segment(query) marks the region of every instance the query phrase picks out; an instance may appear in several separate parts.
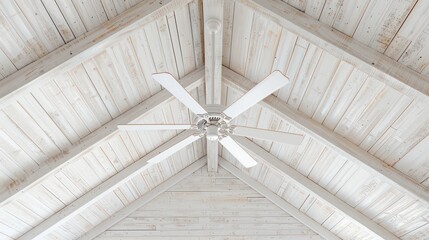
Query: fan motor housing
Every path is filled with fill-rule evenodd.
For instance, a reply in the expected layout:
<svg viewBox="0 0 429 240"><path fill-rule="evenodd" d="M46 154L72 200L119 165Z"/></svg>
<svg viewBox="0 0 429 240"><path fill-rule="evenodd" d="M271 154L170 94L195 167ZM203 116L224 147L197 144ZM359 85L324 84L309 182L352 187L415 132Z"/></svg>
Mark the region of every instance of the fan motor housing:
<svg viewBox="0 0 429 240"><path fill-rule="evenodd" d="M201 136L206 135L208 140L212 140L213 141L218 140L230 134L232 130L229 123L231 118L222 113L225 107L220 105L208 105L204 107L208 112L207 114L197 115L197 118L195 120L196 124Z"/></svg>

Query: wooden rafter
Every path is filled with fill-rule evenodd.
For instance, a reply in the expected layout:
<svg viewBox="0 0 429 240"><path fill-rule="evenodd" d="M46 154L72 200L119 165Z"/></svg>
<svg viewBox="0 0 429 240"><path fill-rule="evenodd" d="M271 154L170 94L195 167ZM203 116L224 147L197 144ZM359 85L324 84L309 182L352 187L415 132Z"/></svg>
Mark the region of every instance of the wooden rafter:
<svg viewBox="0 0 429 240"><path fill-rule="evenodd" d="M206 94L206 104L221 104L221 100L222 58L223 22L223 0L203 0L204 23L205 57L205 72ZM207 140L207 147L208 170L216 172L218 165L218 141L211 141Z"/></svg>
<svg viewBox="0 0 429 240"><path fill-rule="evenodd" d="M62 168L79 157L84 153L95 147L103 141L118 132L117 125L130 123L149 113L154 109L165 104L173 98L169 92L164 89L158 93L136 106L114 119L82 139L77 143L71 146L71 148L47 161L50 164L43 165L30 176L10 187L9 190L0 195L0 207L18 198L29 189L42 181L48 176L57 172ZM179 82L188 90L193 89L202 84L204 77L204 69L202 67L182 78Z"/></svg>
<svg viewBox="0 0 429 240"><path fill-rule="evenodd" d="M124 208L120 210L99 224L79 238L79 239L83 240L88 239L92 239L99 235L135 211L151 201L158 196L188 176L202 167L206 165L206 157L203 157L190 165L165 181L147 193Z"/></svg>
<svg viewBox="0 0 429 240"><path fill-rule="evenodd" d="M317 233L327 239L338 240L341 239L317 222L296 208L291 204L282 198L260 183L252 178L223 158L219 157L219 164L228 171L248 185L263 196L288 213Z"/></svg>
<svg viewBox="0 0 429 240"><path fill-rule="evenodd" d="M352 161L356 164L375 176L403 192L408 194L412 197L417 199L426 205L429 205L429 190L418 184L396 169L388 165L345 138L310 118L304 114L293 109L281 100L273 96L269 96L265 100L261 102L261 105L271 110L272 112L301 130L313 138L347 159ZM248 91L256 85L253 82L227 68L223 68L223 80L226 85L244 93Z"/></svg>
<svg viewBox="0 0 429 240"><path fill-rule="evenodd" d="M287 175L296 184L304 188L316 196L318 196L322 201L343 214L349 217L358 225L382 239L400 240L395 235L373 221L334 195L300 173L282 161L266 151L261 147L249 140L243 137L233 137L238 143L260 162L264 163L283 175Z"/></svg>
<svg viewBox="0 0 429 240"><path fill-rule="evenodd" d="M199 139L199 137L194 135L196 133L192 130L187 130L173 138L135 162L103 182L67 206L48 218L44 221L29 231L19 238L21 240L39 239L49 233L55 227L59 226L78 214L91 205L138 174L142 171L167 158L193 142Z"/></svg>
<svg viewBox="0 0 429 240"><path fill-rule="evenodd" d="M16 101L21 94L31 92L31 90L42 86L49 80L51 76L67 70L89 58L95 53L116 41L120 38L127 35L126 33L153 21L163 15L187 4L193 0L146 0L102 25L101 25L90 32L83 35L34 62L30 64L13 74L0 81L0 107L9 105L9 103Z"/></svg>
<svg viewBox="0 0 429 240"><path fill-rule="evenodd" d="M429 91L429 78L384 55L352 38L340 32L335 30L329 26L318 21L280 0L234 0L240 2L253 9L263 14L286 29L296 34L344 61L348 62L386 84L404 94L415 97L420 96L428 97Z"/></svg>

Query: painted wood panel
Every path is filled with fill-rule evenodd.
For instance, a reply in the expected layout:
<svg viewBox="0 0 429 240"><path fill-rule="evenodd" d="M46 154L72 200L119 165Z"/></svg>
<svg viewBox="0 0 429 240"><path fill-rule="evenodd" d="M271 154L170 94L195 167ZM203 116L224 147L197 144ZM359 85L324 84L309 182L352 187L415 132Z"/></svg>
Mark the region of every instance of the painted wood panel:
<svg viewBox="0 0 429 240"><path fill-rule="evenodd" d="M289 86L279 90L275 95L295 109L339 134L386 163L395 167L422 184L427 178L425 168L427 157L423 154L418 154L424 147L423 140L429 135L427 122L428 118L427 114L429 103L427 99L415 99L400 93L374 78L351 65L314 46L307 41L283 29L279 29L274 33L260 31L257 39L248 34L234 29L240 20L234 20L232 32L232 39L248 39L249 49L256 49L262 44L260 40L272 36L280 36L278 43L269 45L269 52L276 53L270 57L250 53L231 47L230 68L257 83L264 78L244 69L254 69L258 66L253 63L260 62L272 66L272 70L280 70L288 77L291 82ZM252 13L251 9L235 3L235 11L248 11L248 18L255 20L258 13ZM252 21L251 30L260 28L257 22L264 22L264 26L270 24L259 17L258 21ZM244 116L251 116L268 119L263 113L254 111ZM296 157L292 157L289 153L282 159L288 159L289 163L296 162ZM229 102L233 102L239 96L232 96L229 91L226 98L233 97ZM233 65L234 59L241 59L241 65ZM333 0L325 3L340 8L345 7L335 5ZM309 143L304 140L304 146Z"/></svg>
<svg viewBox="0 0 429 240"><path fill-rule="evenodd" d="M139 159L138 155L132 157L132 151L137 152L136 148L131 142L125 145L125 138L120 134L96 149L86 154L80 159L58 173L48 178L39 185L32 189L21 198L2 208L0 216L2 220L1 225L6 226L2 232L7 236L14 238L18 237L40 223L45 219L69 204L128 165ZM76 237L84 233L123 207L129 204L137 198L156 186L204 155L205 150L200 143L194 143L165 160L144 171L136 177L107 195L83 212L56 229L53 234L58 231L67 231L61 237L72 236ZM141 139L155 143L142 133ZM14 222L8 221L10 214L14 220Z"/></svg>
<svg viewBox="0 0 429 240"><path fill-rule="evenodd" d="M203 167L199 170L133 213L123 220L102 234L97 239L200 239L205 238L218 239L321 239L317 234L282 210L222 168L217 173L207 172L207 168Z"/></svg>
<svg viewBox="0 0 429 240"><path fill-rule="evenodd" d="M168 66L165 70L177 72L176 58L158 43L154 44L162 54L160 58L154 60L155 48L151 48L152 35L147 35L145 30L150 27L152 32L159 34L161 44L181 47L178 52L186 56L193 56L189 61L184 58L178 59L187 68L181 72L181 77L192 71L201 64L202 54L202 46L193 44L199 41L200 34L189 39L187 33L180 28L166 28L167 18L132 32L112 45L107 47L77 66L71 66L63 74L52 77L48 83L26 96L22 96L16 103L1 109L0 130L0 156L1 162L0 169L1 189L5 191L15 183L27 176L58 154L66 151L81 139L134 106L160 91L161 87L152 81L151 74L159 70L154 66ZM87 152L56 174L47 178L39 185L25 193L23 197L1 208L1 233L7 238L15 238L21 235L116 173L179 133L175 130L145 133L141 132L119 133ZM80 215L55 231L56 237L72 239L88 230L98 222L111 215L119 205L109 208L109 202L116 204L115 195L120 201L122 207L145 192L141 182L148 182L148 188L152 188L170 176L187 166L196 158L202 157L205 153L202 142L198 142L182 151L167 164L162 163L158 169L142 175L143 180L133 180L130 186L120 188L113 193L112 199L105 199L89 210L87 214ZM177 99L172 101L141 119L141 123L189 123L194 117ZM184 29L199 32L200 24L191 24ZM168 23L171 27L178 25L174 12ZM195 13L182 15L182 20L191 22L191 15L196 19ZM198 98L202 89L197 88L190 93ZM174 41L189 44L181 46L172 44ZM184 6L183 11L191 11L190 6ZM60 1L64 4L72 4L67 1ZM97 16L101 19L103 11ZM92 7L99 6L95 2Z"/></svg>
<svg viewBox="0 0 429 240"><path fill-rule="evenodd" d="M114 1L106 0L87 1L67 0L38 0L29 2L18 0L9 0L0 2L0 17L1 21L0 26L2 37L0 41L0 72L1 78L5 77L63 45L90 31L142 1L139 0Z"/></svg>
<svg viewBox="0 0 429 240"><path fill-rule="evenodd" d="M159 71L180 72L181 77L192 71L201 64L202 54L202 45L194 46L200 35L191 38L187 37L190 31L200 32L200 24L191 24L193 14L172 13L172 17L169 21L169 26L184 25L176 20L175 14L182 14L181 21L190 23L184 27L179 27L175 29L167 27L167 19L163 18L140 29L131 32L105 49L101 49L87 60L75 66L70 66L64 73L49 77L49 82L27 95L23 96L15 103L0 110L0 129L1 153L0 178L5 180L0 183L0 189L5 189L15 181L21 179L37 169L47 161L69 149L75 143L100 127L161 90L160 85L151 80L151 74ZM180 11L189 13L191 6L187 5ZM176 46L173 42L187 43L186 47ZM190 115L186 113L172 114L166 113L171 116ZM180 59L173 56L173 52L180 52ZM185 64L186 68L178 71L179 64ZM182 107L173 111L188 111ZM192 56L191 60L185 60L186 56ZM173 49L174 45L180 49ZM156 117L152 122L157 122ZM174 40L171 36L176 36Z"/></svg>
<svg viewBox="0 0 429 240"><path fill-rule="evenodd" d="M404 204L404 194L378 179L328 148L306 136L301 144L297 146L254 140L253 141L260 145L272 154L315 182L351 206L357 209L378 223L399 236L402 236L417 229L426 224L425 215L428 209L421 204L413 200L415 211L408 204L398 212L392 213L391 206ZM262 182L275 192L284 194L282 196L295 206L305 212L319 222L323 224L341 237L347 239L355 237L359 239L365 237L365 232L344 216L338 214L335 210L326 205L323 201L292 184L283 176L279 176L267 167L259 165L249 170L242 169ZM302 132L281 119L266 109L256 106L243 113L243 117L239 117L235 120L235 124L245 125L253 127L262 127L268 129L302 134ZM426 157L422 152L425 144L423 144L411 154L407 161L418 157L422 160L414 164L403 164L404 168L410 169L417 165L424 164ZM230 104L242 95L227 87L226 104ZM224 148L221 154L235 163L237 167L241 167L240 163L234 160ZM424 167L420 172L414 174L420 177L420 181L427 178L427 171ZM376 106L384 102L377 100L367 106ZM384 122L383 121L365 121L365 123ZM382 92L383 88L374 90ZM364 117L360 112L359 116ZM350 134L350 130L345 132Z"/></svg>
<svg viewBox="0 0 429 240"><path fill-rule="evenodd" d="M427 1L409 0L394 0L390 1L386 0L374 1L367 0L361 1L327 0L281 0L284 2L302 11L317 20L330 26L335 29L392 58L416 71L428 76L429 72L428 64L429 62L428 53L429 45L427 35L429 15L427 10L429 6Z"/></svg>

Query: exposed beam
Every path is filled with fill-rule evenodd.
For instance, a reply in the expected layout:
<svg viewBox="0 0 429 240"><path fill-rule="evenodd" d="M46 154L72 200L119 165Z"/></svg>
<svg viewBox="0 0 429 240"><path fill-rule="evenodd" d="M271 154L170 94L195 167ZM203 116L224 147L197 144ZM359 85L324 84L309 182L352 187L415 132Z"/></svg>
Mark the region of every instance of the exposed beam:
<svg viewBox="0 0 429 240"><path fill-rule="evenodd" d="M96 237L129 215L148 203L154 199L158 196L166 191L202 167L206 165L206 157L203 157L182 170L178 173L163 182L162 183L127 206L115 213L111 216L80 237L79 240L85 240L92 239Z"/></svg>
<svg viewBox="0 0 429 240"><path fill-rule="evenodd" d="M100 184L73 202L54 214L38 225L27 232L18 239L22 240L39 239L43 237L56 227L59 226L78 214L88 207L93 204L106 195L146 169L163 160L169 157L186 146L201 138L195 135L195 131L191 130L183 132L149 153L148 154Z"/></svg>
<svg viewBox="0 0 429 240"><path fill-rule="evenodd" d="M190 0L146 0L141 3L103 24L98 27L50 53L38 60L28 65L17 72L0 81L0 108L7 105L12 102L16 101L20 94L29 92L34 89L43 85L54 75L63 72L89 58L119 38L126 36L128 32L144 25L174 10L192 1Z"/></svg>
<svg viewBox="0 0 429 240"><path fill-rule="evenodd" d="M237 142L254 157L258 161L267 165L283 175L287 175L294 183L306 189L332 208L351 218L356 224L382 239L400 240L395 235L387 230L340 199L314 182L268 152L264 150L264 149L248 139L243 137L233 136L233 139Z"/></svg>
<svg viewBox="0 0 429 240"><path fill-rule="evenodd" d="M297 34L317 46L327 51L342 60L348 62L391 87L401 92L410 96L427 96L429 93L429 78L405 66L350 37L318 21L280 0L236 0L262 13L270 19L292 32Z"/></svg>
<svg viewBox="0 0 429 240"><path fill-rule="evenodd" d="M80 156L98 145L102 141L118 133L117 125L130 123L149 113L154 109L165 104L173 98L169 92L165 90L163 90L114 119L71 146L71 148L67 150L47 161L47 164L43 165L31 175L19 182L16 182L11 185L8 190L0 195L0 207L20 197L30 188L38 184L48 176L59 171ZM202 67L182 78L179 82L188 90L193 89L202 84L204 77L204 69Z"/></svg>
<svg viewBox="0 0 429 240"><path fill-rule="evenodd" d="M222 60L223 26L223 10L224 0L203 0L204 26L205 59L206 87L206 104L221 104L221 96Z"/></svg>
<svg viewBox="0 0 429 240"><path fill-rule="evenodd" d="M216 139L216 141L211 141L207 139L206 138L207 150L208 167L208 171L211 172L217 172L218 168L218 153L219 143Z"/></svg>
<svg viewBox="0 0 429 240"><path fill-rule="evenodd" d="M260 183L252 178L223 158L219 157L219 162L220 166L224 168L232 174L241 180L263 196L272 202L286 212L291 215L314 231L326 239L335 240L341 240L336 235L325 228L317 222L296 208L291 204L282 198Z"/></svg>
<svg viewBox="0 0 429 240"><path fill-rule="evenodd" d="M418 184L396 169L388 165L345 138L310 118L304 114L291 108L284 102L274 96L270 96L259 103L264 107L269 109L276 115L292 124L313 138L336 152L347 159L355 163L370 173L394 187L429 206L429 190ZM223 68L223 80L226 85L244 93L248 91L256 85L253 82L227 68Z"/></svg>
<svg viewBox="0 0 429 240"><path fill-rule="evenodd" d="M205 72L206 94L206 104L221 104L222 57L223 37L223 10L224 0L203 0L204 26L205 59ZM218 141L211 141L207 140L208 171L217 172L218 164Z"/></svg>

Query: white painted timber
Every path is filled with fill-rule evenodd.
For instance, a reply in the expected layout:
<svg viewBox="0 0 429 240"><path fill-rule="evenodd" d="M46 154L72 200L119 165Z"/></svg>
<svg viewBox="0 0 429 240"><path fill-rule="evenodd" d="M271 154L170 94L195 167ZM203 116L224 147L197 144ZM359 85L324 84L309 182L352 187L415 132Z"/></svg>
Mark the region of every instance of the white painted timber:
<svg viewBox="0 0 429 240"><path fill-rule="evenodd" d="M282 198L276 194L260 183L255 180L233 165L224 159L219 156L219 162L220 166L224 168L232 174L241 180L262 195L279 207L320 235L326 239L335 240L341 239L333 233L299 210Z"/></svg>
<svg viewBox="0 0 429 240"><path fill-rule="evenodd" d="M4 79L0 83L0 106L4 106L11 102L15 101L21 93L28 92L41 86L49 80L49 76L54 76L60 72L63 72L89 58L95 53L116 41L118 37L126 36L127 32L142 26L157 19L157 18L188 4L192 0L166 0L160 1L146 0L125 12L118 17L100 25L90 32L82 35L76 39L50 53L44 57L30 64L13 74Z"/></svg>
<svg viewBox="0 0 429 240"><path fill-rule="evenodd" d="M15 183L5 192L0 195L0 207L16 199L29 189L38 184L46 177L59 171L83 154L97 145L104 140L117 133L118 132L117 125L131 123L137 119L147 114L152 110L160 106L162 106L173 98L167 90L163 90L114 119L71 146L71 148L64 152L47 161L49 163L42 166L31 175L20 182ZM193 89L202 84L204 77L204 69L202 67L189 74L179 81L182 86L188 90Z"/></svg>
<svg viewBox="0 0 429 240"><path fill-rule="evenodd" d="M352 38L318 21L280 0L236 0L261 13L290 31L297 34L317 46L327 51L340 59L353 65L395 89L409 96L423 96L427 97L429 93L429 78L384 55Z"/></svg>
<svg viewBox="0 0 429 240"><path fill-rule="evenodd" d="M238 143L254 157L255 157L257 161L261 162L271 167L281 173L286 175L297 184L305 188L317 196L323 201L332 207L338 210L347 216L351 218L354 222L375 235L383 239L400 240L395 235L384 228L343 201L300 173L259 146L248 139L243 137L233 136L232 138Z"/></svg>
<svg viewBox="0 0 429 240"><path fill-rule="evenodd" d="M293 109L283 101L273 96L269 96L259 103L264 107L270 110L281 118L287 121L321 143L332 149L342 156L354 162L361 167L396 188L428 205L429 201L429 190L418 184L394 168L388 165L343 137L317 122L313 120L304 114ZM253 82L227 68L223 68L223 76L224 84L240 92L244 93L256 86Z"/></svg>
<svg viewBox="0 0 429 240"><path fill-rule="evenodd" d="M99 235L135 211L141 207L148 203L161 194L196 171L202 167L206 165L206 159L207 158L203 157L192 164L171 177L147 193L124 208L120 210L99 224L79 238L79 239L83 240L92 239Z"/></svg>
<svg viewBox="0 0 429 240"><path fill-rule="evenodd" d="M99 240L118 240L122 239L157 240L201 240L205 239L216 240L226 239L231 240L242 240L246 239L259 240L273 239L308 240L320 240L324 239L257 192L221 167L217 173L209 172L204 168L198 170L125 218L95 238Z"/></svg>
<svg viewBox="0 0 429 240"><path fill-rule="evenodd" d="M200 137L195 135L196 132L192 130L188 130L178 135L151 152L142 158L135 162L97 186L76 200L42 222L19 238L21 240L39 239L46 235L53 229L80 213L86 208L100 199L138 174L142 171L169 157L186 146L199 139Z"/></svg>
<svg viewBox="0 0 429 240"><path fill-rule="evenodd" d="M222 0L203 0L204 25L205 71L206 104L221 104L222 59L223 35L223 15L224 7L223 9L224 1ZM209 171L217 172L218 158L217 160L218 152L218 144L216 140L215 142L207 140L207 149L208 167Z"/></svg>
<svg viewBox="0 0 429 240"><path fill-rule="evenodd" d="M213 141L206 139L207 145L207 152L208 166L208 170L211 172L217 172L218 166L218 149L219 144L218 140Z"/></svg>
<svg viewBox="0 0 429 240"><path fill-rule="evenodd" d="M206 104L221 104L221 100L222 56L223 25L224 0L203 0L204 24L204 31L206 78Z"/></svg>

